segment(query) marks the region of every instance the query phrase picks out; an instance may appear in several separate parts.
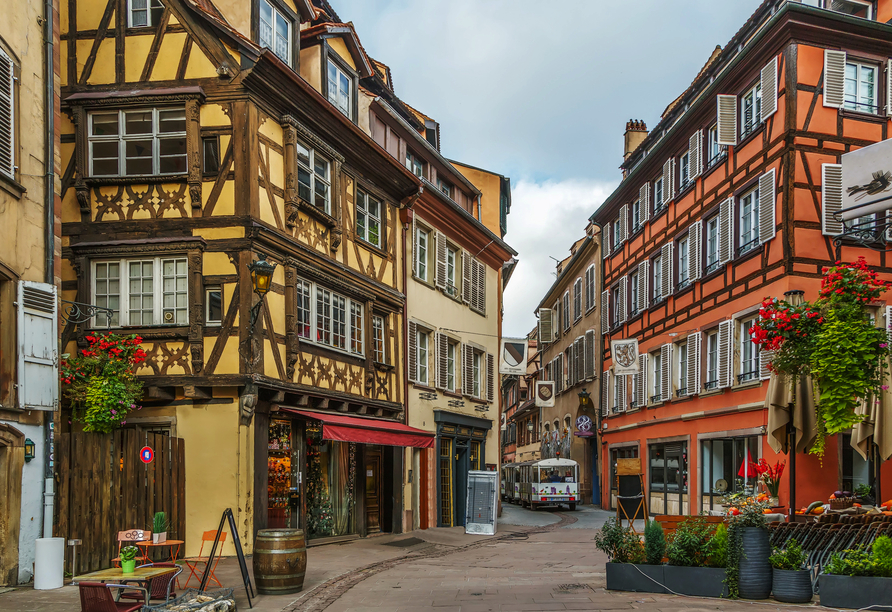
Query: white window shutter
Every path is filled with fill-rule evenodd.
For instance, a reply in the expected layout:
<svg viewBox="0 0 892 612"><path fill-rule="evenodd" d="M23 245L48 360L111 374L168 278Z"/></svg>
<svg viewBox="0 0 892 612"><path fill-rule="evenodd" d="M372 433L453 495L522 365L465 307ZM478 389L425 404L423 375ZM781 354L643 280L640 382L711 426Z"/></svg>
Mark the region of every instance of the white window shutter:
<svg viewBox="0 0 892 612"><path fill-rule="evenodd" d="M672 276L673 268L673 242L663 244L661 258L662 273L661 286L661 297L664 299L674 293L674 285Z"/></svg>
<svg viewBox="0 0 892 612"><path fill-rule="evenodd" d="M601 412L602 416L608 416L610 380L610 370L604 370L601 381Z"/></svg>
<svg viewBox="0 0 892 612"><path fill-rule="evenodd" d="M721 264L725 264L733 258L733 248L734 242L733 238L734 206L733 199L729 198L721 203L719 217L719 259Z"/></svg>
<svg viewBox="0 0 892 612"><path fill-rule="evenodd" d="M462 251L462 301L466 304L470 304L472 295L472 259L469 253L463 250Z"/></svg>
<svg viewBox="0 0 892 612"><path fill-rule="evenodd" d="M614 306L617 310L618 318L619 323L624 323L627 318L627 276L623 276L620 280L619 285L619 303Z"/></svg>
<svg viewBox="0 0 892 612"><path fill-rule="evenodd" d="M702 144L702 130L698 130L689 138L689 176L691 180L699 176L701 172L702 162L701 146Z"/></svg>
<svg viewBox="0 0 892 612"><path fill-rule="evenodd" d="M639 188L640 212L640 221L642 224L648 220L649 220L650 204L650 182L646 182Z"/></svg>
<svg viewBox="0 0 892 612"><path fill-rule="evenodd" d="M702 220L697 220L691 227L689 231L688 252L688 277L691 281L695 281L700 278L702 266Z"/></svg>
<svg viewBox="0 0 892 612"><path fill-rule="evenodd" d="M719 325L719 329L718 340L719 344L718 367L718 388L725 388L731 386L733 361L733 329L734 321L722 321Z"/></svg>
<svg viewBox="0 0 892 612"><path fill-rule="evenodd" d="M595 265L590 265L586 272L586 311L587 311L595 307L595 294L596 290L595 277Z"/></svg>
<svg viewBox="0 0 892 612"><path fill-rule="evenodd" d="M887 115L892 116L892 59L888 59L886 65L886 91L887 111Z"/></svg>
<svg viewBox="0 0 892 612"><path fill-rule="evenodd" d="M777 58L775 55L761 71L760 75L761 91L761 120L765 121L777 111L778 106L777 102L778 94L778 63Z"/></svg>
<svg viewBox="0 0 892 612"><path fill-rule="evenodd" d="M436 231L435 237L436 243L436 266L435 283L437 287L445 290L447 282L447 247L445 235L441 231Z"/></svg>
<svg viewBox="0 0 892 612"><path fill-rule="evenodd" d="M17 292L17 337L18 345L17 376L17 390L18 408L25 410L55 410L58 405L59 376L58 371L58 338L57 334L58 304L56 287L50 284L27 281L18 281Z"/></svg>
<svg viewBox="0 0 892 612"><path fill-rule="evenodd" d="M0 173L14 179L15 175L15 141L14 136L15 120L14 67L12 59L0 48Z"/></svg>
<svg viewBox="0 0 892 612"><path fill-rule="evenodd" d="M700 332L695 332L687 336L687 362L686 366L687 372L682 374L686 375L685 385L688 395L694 395L699 393L700 383L700 356L701 336Z"/></svg>
<svg viewBox="0 0 892 612"><path fill-rule="evenodd" d="M833 215L842 209L843 192L842 175L842 164L822 164L822 233L826 235L835 236L843 233L844 228L842 222L836 220Z"/></svg>
<svg viewBox="0 0 892 612"><path fill-rule="evenodd" d="M764 244L774 238L776 234L776 220L775 211L776 205L775 170L771 169L770 171L760 176L759 181L759 238L760 244Z"/></svg>
<svg viewBox="0 0 892 612"><path fill-rule="evenodd" d="M643 407L647 405L647 379L648 357L648 353L643 353L638 356L639 373L635 377L634 382L636 397L636 406L639 408Z"/></svg>
<svg viewBox="0 0 892 612"><path fill-rule="evenodd" d="M496 375L494 355L490 353L486 353L486 374L487 378L486 383L486 398L488 402L493 402L495 398Z"/></svg>
<svg viewBox="0 0 892 612"><path fill-rule="evenodd" d="M624 243L627 238L627 233L628 205L623 205L620 209L619 217L620 233L620 243Z"/></svg>
<svg viewBox="0 0 892 612"><path fill-rule="evenodd" d="M648 284L649 260L644 260L638 264L638 301L637 308L639 312L642 312L648 308Z"/></svg>
<svg viewBox="0 0 892 612"><path fill-rule="evenodd" d="M438 332L436 335L436 378L435 385L437 389L445 390L447 386L448 370L448 335Z"/></svg>
<svg viewBox="0 0 892 612"><path fill-rule="evenodd" d="M889 340L892 341L892 306L888 305L885 308L885 324Z"/></svg>
<svg viewBox="0 0 892 612"><path fill-rule="evenodd" d="M417 277L418 269L418 228L413 214L412 225L412 276Z"/></svg>
<svg viewBox="0 0 892 612"><path fill-rule="evenodd" d="M609 330L609 292L605 290L601 294L601 330L602 334L606 334Z"/></svg>
<svg viewBox="0 0 892 612"><path fill-rule="evenodd" d="M408 378L410 382L417 382L417 323L410 321L408 325Z"/></svg>
<svg viewBox="0 0 892 612"><path fill-rule="evenodd" d="M760 380L769 380L771 372L769 366L774 357L775 353L774 351L766 350L759 350Z"/></svg>
<svg viewBox="0 0 892 612"><path fill-rule="evenodd" d="M627 379L625 375L616 375L615 389L616 399L615 398L616 411L621 413L626 411L627 407L626 391L627 383Z"/></svg>
<svg viewBox="0 0 892 612"><path fill-rule="evenodd" d="M738 132L737 128L738 114L737 109L738 101L736 95L717 95L717 115L718 137L718 144L734 146L737 144L737 136Z"/></svg>
<svg viewBox="0 0 892 612"><path fill-rule="evenodd" d="M555 338L554 311L552 309L540 308L538 311L538 325L539 323L538 332L540 342L545 343L553 342Z"/></svg>
<svg viewBox="0 0 892 612"><path fill-rule="evenodd" d="M595 359L596 339L595 330L587 330L585 333L585 380L593 380L595 376L595 368L596 366Z"/></svg>
<svg viewBox="0 0 892 612"><path fill-rule="evenodd" d="M662 203L665 204L669 202L672 198L672 182L673 166L674 159L669 159L664 163L662 175L663 183L663 188Z"/></svg>
<svg viewBox="0 0 892 612"><path fill-rule="evenodd" d="M601 238L602 258L607 259L611 253L611 232L609 225L605 229L601 234Z"/></svg>
<svg viewBox="0 0 892 612"><path fill-rule="evenodd" d="M672 344L665 344L661 346L661 380L660 397L661 401L667 401L671 400L672 382L671 376L672 372L671 364L672 356Z"/></svg>
<svg viewBox="0 0 892 612"><path fill-rule="evenodd" d="M478 304L477 308L480 313L485 314L486 310L486 274L487 270L485 264L478 261L474 260L478 270L478 283L477 288Z"/></svg>
<svg viewBox="0 0 892 612"><path fill-rule="evenodd" d="M845 78L845 70L847 57L846 52L825 49L824 56L823 97L823 107L840 108L844 105Z"/></svg>

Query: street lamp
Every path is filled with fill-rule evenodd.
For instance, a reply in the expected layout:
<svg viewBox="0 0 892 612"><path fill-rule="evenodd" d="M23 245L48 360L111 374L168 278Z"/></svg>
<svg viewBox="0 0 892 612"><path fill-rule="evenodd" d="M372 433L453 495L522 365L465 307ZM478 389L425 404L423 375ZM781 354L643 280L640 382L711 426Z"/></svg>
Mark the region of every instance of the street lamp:
<svg viewBox="0 0 892 612"><path fill-rule="evenodd" d="M258 254L259 259L247 265L250 274L254 293L260 298L256 304L252 307L250 323L252 335L255 323L265 295L269 292L276 264L267 262L265 254Z"/></svg>
<svg viewBox="0 0 892 612"><path fill-rule="evenodd" d="M534 427L532 419L529 419L527 423L527 431L531 433L533 432Z"/></svg>
<svg viewBox="0 0 892 612"><path fill-rule="evenodd" d="M35 458L35 444L30 438L26 438L24 442L24 458L25 462L29 462Z"/></svg>
<svg viewBox="0 0 892 612"><path fill-rule="evenodd" d="M591 399L590 395L588 391L583 389L578 393L579 401L579 407L585 410L592 410L593 403Z"/></svg>

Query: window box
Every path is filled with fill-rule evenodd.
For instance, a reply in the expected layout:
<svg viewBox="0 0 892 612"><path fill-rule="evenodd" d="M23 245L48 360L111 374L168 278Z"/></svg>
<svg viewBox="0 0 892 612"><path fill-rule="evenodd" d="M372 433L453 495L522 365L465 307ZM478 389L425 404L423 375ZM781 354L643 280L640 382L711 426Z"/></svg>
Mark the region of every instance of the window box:
<svg viewBox="0 0 892 612"><path fill-rule="evenodd" d="M664 571L665 565L643 565L607 562L606 567L606 588L610 590L649 593L669 593L661 584L665 584Z"/></svg>
<svg viewBox="0 0 892 612"><path fill-rule="evenodd" d="M819 578L819 589L821 605L830 608L847 608L892 611L892 586L892 578L848 576L822 574Z"/></svg>

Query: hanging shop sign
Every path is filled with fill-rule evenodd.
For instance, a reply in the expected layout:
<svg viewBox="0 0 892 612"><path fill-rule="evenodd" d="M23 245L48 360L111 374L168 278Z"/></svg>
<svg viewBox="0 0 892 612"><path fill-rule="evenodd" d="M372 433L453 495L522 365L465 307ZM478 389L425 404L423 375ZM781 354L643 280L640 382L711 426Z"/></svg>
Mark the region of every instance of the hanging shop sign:
<svg viewBox="0 0 892 612"><path fill-rule="evenodd" d="M501 347L499 365L499 373L503 375L513 375L522 376L526 374L527 364L527 357L528 343L526 339L503 338L501 342Z"/></svg>
<svg viewBox="0 0 892 612"><path fill-rule="evenodd" d="M611 340L611 353L615 375L639 374L638 354L638 339Z"/></svg>
<svg viewBox="0 0 892 612"><path fill-rule="evenodd" d="M554 406L555 389L555 385L554 381L536 381L535 404L538 407L550 407Z"/></svg>
<svg viewBox="0 0 892 612"><path fill-rule="evenodd" d="M885 140L878 143L841 155L842 202L840 216L842 220L847 221L892 209L892 140Z"/></svg>

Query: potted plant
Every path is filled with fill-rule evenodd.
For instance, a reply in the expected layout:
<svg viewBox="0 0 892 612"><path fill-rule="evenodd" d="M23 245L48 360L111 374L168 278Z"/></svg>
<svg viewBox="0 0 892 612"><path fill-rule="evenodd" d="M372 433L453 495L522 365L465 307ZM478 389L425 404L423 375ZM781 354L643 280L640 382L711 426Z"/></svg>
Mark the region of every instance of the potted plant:
<svg viewBox="0 0 892 612"><path fill-rule="evenodd" d="M154 514L153 519L153 543L157 544L166 542L167 538L167 531L169 524L165 512L159 511Z"/></svg>
<svg viewBox="0 0 892 612"><path fill-rule="evenodd" d="M138 547L131 545L122 548L120 552L120 557L122 572L126 574L135 572L136 562L135 558L138 553Z"/></svg>
<svg viewBox="0 0 892 612"><path fill-rule="evenodd" d="M647 523L644 530L645 548L645 560L648 565L662 565L664 557L666 553L666 542L664 533L661 524L655 520L651 519Z"/></svg>
<svg viewBox="0 0 892 612"><path fill-rule="evenodd" d="M764 486L769 496L768 502L770 506L775 507L779 506L779 496L780 480L785 468L785 462L778 461L772 466L763 457L757 464L753 463L753 467L758 475L761 482Z"/></svg>
<svg viewBox="0 0 892 612"><path fill-rule="evenodd" d="M752 501L729 509L729 543L726 574L726 578L729 594L732 598L742 597L748 599L767 599L771 593L772 579L772 568L769 561L770 549L766 518L764 512L768 507L768 503Z"/></svg>
<svg viewBox="0 0 892 612"><path fill-rule="evenodd" d="M668 593L664 587L663 565L646 565L645 549L637 535L614 518L609 518L594 539L596 547L607 555L609 560L606 566L606 586L608 590L615 590L654 593Z"/></svg>
<svg viewBox="0 0 892 612"><path fill-rule="evenodd" d="M706 597L721 597L727 595L724 569L710 566L711 559L721 545L716 539L716 535L703 517L691 517L679 523L667 547L668 564L664 568L664 575L666 583L673 592L684 595Z"/></svg>
<svg viewBox="0 0 892 612"><path fill-rule="evenodd" d="M888 535L877 537L869 551L862 546L839 553L834 553L819 581L821 605L826 607L866 609L892 611L892 540Z"/></svg>
<svg viewBox="0 0 892 612"><path fill-rule="evenodd" d="M867 505L875 505L876 500L873 495L871 486L864 484L860 484L855 487L856 502Z"/></svg>
<svg viewBox="0 0 892 612"><path fill-rule="evenodd" d="M807 559L807 555L795 539L791 539L783 549L775 548L769 560L773 569L773 583L772 590L776 600L787 603L806 603L811 601L813 594L810 571L804 568Z"/></svg>

